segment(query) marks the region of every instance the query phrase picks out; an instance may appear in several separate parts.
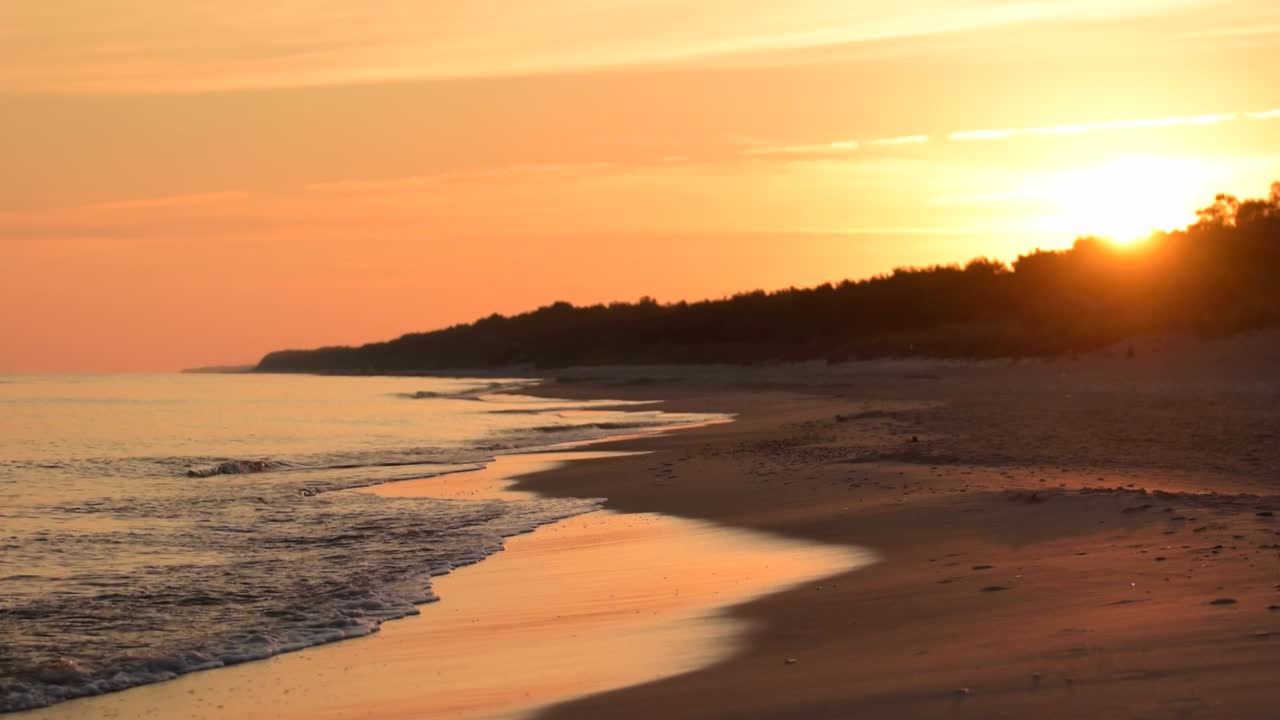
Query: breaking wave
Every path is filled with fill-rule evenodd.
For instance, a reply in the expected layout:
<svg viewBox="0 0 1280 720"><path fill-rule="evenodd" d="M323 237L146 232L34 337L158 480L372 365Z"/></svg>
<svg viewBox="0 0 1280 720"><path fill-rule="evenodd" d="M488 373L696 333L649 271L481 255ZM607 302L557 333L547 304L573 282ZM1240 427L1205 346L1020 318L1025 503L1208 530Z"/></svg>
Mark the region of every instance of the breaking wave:
<svg viewBox="0 0 1280 720"><path fill-rule="evenodd" d="M43 632L15 632L0 653L0 712L18 711L164 680L190 672L226 666L375 632L384 621L418 613L416 605L436 600L429 578L478 561L501 549L503 538L599 507L592 501L457 502L423 499L405 500L355 493L301 494L255 488L260 494L247 503L204 501L182 526L107 536L76 537L53 532L44 537L68 551L100 559L103 569L58 580L59 593L21 591L54 579L29 575L4 579L18 588L0 610L0 629L12 623ZM128 569L107 570L112 554L150 555L155 547L167 547L169 556L157 563ZM127 518L126 507L97 510Z"/></svg>
<svg viewBox="0 0 1280 720"><path fill-rule="evenodd" d="M293 466L284 462L268 460L229 460L210 467L188 470L185 476L195 478L206 478L221 475L233 475L286 470Z"/></svg>

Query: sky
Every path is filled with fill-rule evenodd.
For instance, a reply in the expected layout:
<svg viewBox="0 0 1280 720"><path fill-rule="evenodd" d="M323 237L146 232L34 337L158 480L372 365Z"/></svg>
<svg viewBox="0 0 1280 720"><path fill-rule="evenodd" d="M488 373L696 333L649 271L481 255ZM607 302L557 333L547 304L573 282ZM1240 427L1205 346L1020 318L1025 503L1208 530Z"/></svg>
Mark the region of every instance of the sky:
<svg viewBox="0 0 1280 720"><path fill-rule="evenodd" d="M865 277L900 266L960 262L979 255L1009 260L1036 247L1064 247L1085 233L1127 240L1156 228L1182 227L1218 192L1261 197L1280 171L1280 6L1271 0L898 0L894 3L826 0L383 0L221 0L60 0L55 3L0 3L0 360L0 372L164 371L199 365L252 363L269 350L369 342L564 300L582 304L651 296L671 302Z"/></svg>

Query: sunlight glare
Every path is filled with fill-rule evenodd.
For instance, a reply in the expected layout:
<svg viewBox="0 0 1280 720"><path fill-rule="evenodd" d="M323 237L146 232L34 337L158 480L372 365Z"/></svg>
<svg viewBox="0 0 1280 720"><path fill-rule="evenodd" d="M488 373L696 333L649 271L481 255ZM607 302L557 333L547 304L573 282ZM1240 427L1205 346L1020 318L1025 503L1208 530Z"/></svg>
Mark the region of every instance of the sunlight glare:
<svg viewBox="0 0 1280 720"><path fill-rule="evenodd" d="M1174 229L1194 221L1194 212L1206 196L1202 186L1207 174L1197 161L1148 156L1118 158L1104 164L1066 175L1051 189L1062 212L1055 223L1062 232L1078 236L1094 234L1124 245L1148 237L1153 231Z"/></svg>

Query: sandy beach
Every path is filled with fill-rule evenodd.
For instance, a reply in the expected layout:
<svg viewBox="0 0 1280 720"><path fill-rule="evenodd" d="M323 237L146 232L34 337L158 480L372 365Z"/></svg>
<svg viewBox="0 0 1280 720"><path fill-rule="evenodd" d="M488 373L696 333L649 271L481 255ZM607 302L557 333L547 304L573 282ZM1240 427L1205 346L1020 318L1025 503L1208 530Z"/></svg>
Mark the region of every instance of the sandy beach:
<svg viewBox="0 0 1280 720"><path fill-rule="evenodd" d="M775 370L742 371L733 388L709 398L696 380L669 379L662 391L677 409L715 405L740 412L738 423L626 445L653 455L577 464L519 483L540 493L608 496L612 508L654 510L831 543L869 546L884 558L872 567L741 606L732 615L752 625L749 647L726 662L696 672L562 705L543 717L559 719L609 717L733 718L1274 717L1280 697L1272 680L1280 650L1280 504L1274 484L1280 471L1280 436L1274 338L1261 337L1203 346L1152 343L1127 361L1121 351L1050 363L981 365L904 362L854 365L787 376ZM617 374L613 394L635 384ZM546 390L567 395L573 382Z"/></svg>
<svg viewBox="0 0 1280 720"><path fill-rule="evenodd" d="M472 498L505 493L608 499L607 509L511 539L505 552L439 580L440 602L369 637L52 708L24 717L377 718L479 717L608 718L1274 717L1279 698L1272 678L1280 652L1280 499L1274 489L1280 462L1274 339L1263 337L1216 345L1143 344L1133 360L1118 352L1046 363L952 363L913 361L742 369L623 368L553 375L538 393L563 398L661 399L667 411L737 413L736 422L596 445L565 463L562 456L511 456L480 472L380 486L375 492Z"/></svg>

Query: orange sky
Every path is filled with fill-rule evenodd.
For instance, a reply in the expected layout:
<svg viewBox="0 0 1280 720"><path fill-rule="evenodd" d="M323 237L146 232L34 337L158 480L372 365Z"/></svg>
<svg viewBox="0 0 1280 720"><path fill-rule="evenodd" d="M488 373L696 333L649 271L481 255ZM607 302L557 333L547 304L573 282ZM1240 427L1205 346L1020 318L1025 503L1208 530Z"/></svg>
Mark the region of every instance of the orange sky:
<svg viewBox="0 0 1280 720"><path fill-rule="evenodd" d="M651 295L671 301L865 276L900 265L955 261L1068 244L1077 233L1132 234L1153 226L1183 226L1216 191L1261 196L1280 169L1280 7L1269 0L1056 0L1026 4L992 0L901 0L891 4L815 0L550 0L258 1L66 0L0 5L0 372L166 370L192 365L251 362L270 349L375 340L560 300L584 303Z"/></svg>

